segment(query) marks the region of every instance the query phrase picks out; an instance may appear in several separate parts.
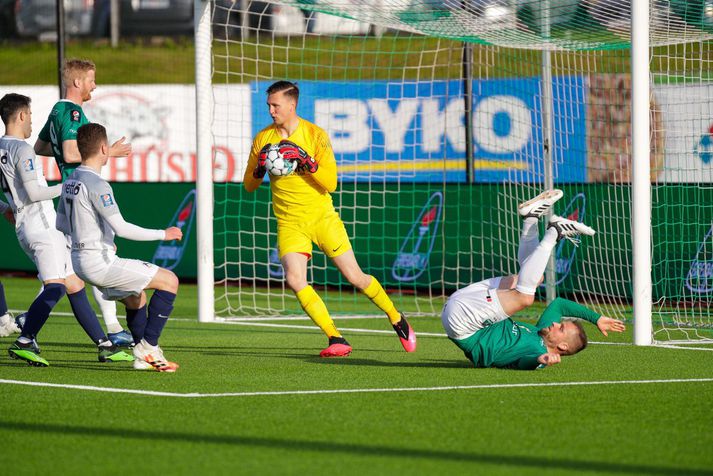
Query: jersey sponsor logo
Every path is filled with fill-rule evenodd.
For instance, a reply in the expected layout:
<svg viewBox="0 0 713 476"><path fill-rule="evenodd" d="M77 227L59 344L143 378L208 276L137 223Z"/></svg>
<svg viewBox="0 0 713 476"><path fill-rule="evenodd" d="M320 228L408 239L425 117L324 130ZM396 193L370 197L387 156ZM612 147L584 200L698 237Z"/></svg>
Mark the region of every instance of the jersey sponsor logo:
<svg viewBox="0 0 713 476"><path fill-rule="evenodd" d="M570 273L576 256L577 248L568 240L561 240L556 247L555 257L556 280L555 285L558 285L564 281ZM580 192L572 198L561 215L571 220L582 222L584 221L586 205L586 196ZM547 284L543 282L539 287L544 288Z"/></svg>
<svg viewBox="0 0 713 476"><path fill-rule="evenodd" d="M23 164L23 168L25 172L30 172L34 170L34 160L32 159L26 159Z"/></svg>
<svg viewBox="0 0 713 476"><path fill-rule="evenodd" d="M79 122L81 116L79 111L77 110L72 110L71 113L71 120L74 122Z"/></svg>
<svg viewBox="0 0 713 476"><path fill-rule="evenodd" d="M285 274L283 269L282 264L279 258L279 253L277 248L277 244L270 250L268 262L268 272L271 277L280 279L284 278Z"/></svg>
<svg viewBox="0 0 713 476"><path fill-rule="evenodd" d="M696 294L707 294L713 292L713 225L712 225L699 245L696 255L692 261L687 275L685 279L685 285L687 289Z"/></svg>
<svg viewBox="0 0 713 476"><path fill-rule="evenodd" d="M434 192L427 201L403 242L392 267L392 277L398 281L405 282L414 281L426 271L429 259L437 236L442 214L443 196L441 192Z"/></svg>
<svg viewBox="0 0 713 476"><path fill-rule="evenodd" d="M169 227L174 226L180 228L183 233L183 237L181 241L160 242L154 254L152 261L155 265L162 267L169 270L173 269L180 263L182 259L189 241L195 214L195 198L196 192L193 188L184 198L181 202L169 223Z"/></svg>
<svg viewBox="0 0 713 476"><path fill-rule="evenodd" d="M111 194L103 194L99 196L104 207L108 207L114 205L114 202L112 197Z"/></svg>
<svg viewBox="0 0 713 476"><path fill-rule="evenodd" d="M81 188L81 182L67 181L64 185L64 194L69 195L78 195Z"/></svg>

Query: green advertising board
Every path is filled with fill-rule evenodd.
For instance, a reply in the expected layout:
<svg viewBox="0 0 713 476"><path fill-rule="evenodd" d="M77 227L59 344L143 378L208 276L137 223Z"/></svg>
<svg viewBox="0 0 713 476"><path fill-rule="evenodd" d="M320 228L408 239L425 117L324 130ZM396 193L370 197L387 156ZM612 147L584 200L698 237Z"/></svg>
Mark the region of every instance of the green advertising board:
<svg viewBox="0 0 713 476"><path fill-rule="evenodd" d="M334 202L347 227L357 259L364 270L379 277L385 286L407 291L426 288L448 292L466 284L492 276L517 272L517 248L519 224L511 184L401 184L342 184ZM584 239L578 248L563 241L557 248L558 293L577 293L584 289L611 298L631 299L631 268L630 193L628 185L577 184L564 186L565 197L557 206L557 213L585 221L599 232L595 237ZM653 269L654 297L666 296L670 298L711 292L699 282L710 283L711 258L709 247L704 246L712 224L698 216L700 203L712 203L713 190L685 185L653 186ZM228 279L236 284L251 285L269 280L283 280L275 252L276 225L270 209L269 186L263 185L254 194L247 194L240 183L216 184L214 234L216 279ZM194 189L193 183L114 183L115 194L125 219L144 227L162 228L179 223L186 237L183 243L133 242L117 238L118 255L150 261L171 269L183 279L193 279L197 276ZM1 269L34 272L33 264L20 249L11 226L0 227L0 243L4 250ZM346 283L321 252L316 251L313 257L310 279L317 284L338 286ZM690 285L691 273L695 274L698 285Z"/></svg>

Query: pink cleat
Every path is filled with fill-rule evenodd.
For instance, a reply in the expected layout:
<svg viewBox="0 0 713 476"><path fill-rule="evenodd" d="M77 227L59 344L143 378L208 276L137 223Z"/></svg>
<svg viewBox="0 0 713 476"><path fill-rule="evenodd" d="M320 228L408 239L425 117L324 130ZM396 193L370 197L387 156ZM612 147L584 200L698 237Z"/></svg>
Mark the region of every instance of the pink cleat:
<svg viewBox="0 0 713 476"><path fill-rule="evenodd" d="M402 312L401 314L401 320L397 323L393 325L393 327L399 337L402 345L406 352L415 352L417 346L417 342L416 335L413 329L410 325L405 318Z"/></svg>
<svg viewBox="0 0 713 476"><path fill-rule="evenodd" d="M340 337L329 337L329 346L320 352L320 357L326 358L331 357L344 357L348 356L352 352L352 348L344 338Z"/></svg>

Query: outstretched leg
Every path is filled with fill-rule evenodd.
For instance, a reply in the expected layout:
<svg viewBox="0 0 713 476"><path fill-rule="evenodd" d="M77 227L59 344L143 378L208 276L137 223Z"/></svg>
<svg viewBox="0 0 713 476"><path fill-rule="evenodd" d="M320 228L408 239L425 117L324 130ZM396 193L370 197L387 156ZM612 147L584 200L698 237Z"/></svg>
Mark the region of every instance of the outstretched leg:
<svg viewBox="0 0 713 476"><path fill-rule="evenodd" d="M386 314L392 326L396 332L404 349L408 352L414 352L416 349L416 337L415 333L402 313L398 311L392 301L388 296L379 281L373 276L365 274L361 269L356 260L353 250L349 250L339 255L332 258L335 264L340 271L351 284L358 289L372 301L376 306Z"/></svg>
<svg viewBox="0 0 713 476"><path fill-rule="evenodd" d="M519 266L522 267L525 261L534 251L539 244L538 225L539 218L547 214L554 204L563 196L563 192L558 189L548 190L529 200L518 205L518 213L523 219L521 234L518 252L518 258Z"/></svg>

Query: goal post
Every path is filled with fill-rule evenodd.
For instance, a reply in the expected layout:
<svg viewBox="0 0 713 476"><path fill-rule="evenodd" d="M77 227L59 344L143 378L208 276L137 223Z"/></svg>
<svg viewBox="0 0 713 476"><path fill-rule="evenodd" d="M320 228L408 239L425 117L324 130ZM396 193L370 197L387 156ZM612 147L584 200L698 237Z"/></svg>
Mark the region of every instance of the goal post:
<svg viewBox="0 0 713 476"><path fill-rule="evenodd" d="M213 222L214 218L213 207L213 135L211 129L213 110L212 75L212 52L211 15L210 2L206 0L195 0L194 7L195 28L196 116L196 200L197 254L198 316L199 322L210 322L214 320L214 259Z"/></svg>
<svg viewBox="0 0 713 476"><path fill-rule="evenodd" d="M553 185L566 193L554 212L589 223L598 233L575 247L566 241L558 245L545 283L538 294L542 302L556 294L580 301L607 315L634 323L635 343L645 345L658 341L711 339L713 291L713 65L713 14L692 0L613 2L606 0L507 0L451 2L369 0L249 1L210 3L211 26L217 37L200 43L212 51L199 67L198 35L196 41L198 108L203 98L214 102L210 115L199 120L198 131L210 131L213 152L199 152L198 167L206 153L212 157L213 197L204 214L213 209L212 250L204 249L216 263L198 284L215 291L211 310L201 310L200 319L301 314L299 304L286 287L276 251L275 219L272 215L269 188L265 185L249 195L240 184L220 178L242 176L252 136L271 121L264 106L266 86L279 79L295 80L302 89L297 113L328 131L338 163L339 185L333 197L363 269L379 278L398 306L409 314L438 315L445 298L456 289L491 276L517 273L518 203ZM333 314L361 314L374 312L318 251L309 264L309 278Z"/></svg>
<svg viewBox="0 0 713 476"><path fill-rule="evenodd" d="M633 262L633 301L634 345L651 345L653 337L652 332L651 231L651 206L650 153L651 149L650 138L650 88L649 61L650 57L649 30L649 0L631 0L631 53L632 73L631 90L632 112L631 116L632 144L632 208L631 215Z"/></svg>

